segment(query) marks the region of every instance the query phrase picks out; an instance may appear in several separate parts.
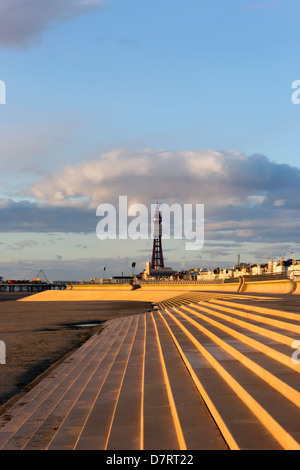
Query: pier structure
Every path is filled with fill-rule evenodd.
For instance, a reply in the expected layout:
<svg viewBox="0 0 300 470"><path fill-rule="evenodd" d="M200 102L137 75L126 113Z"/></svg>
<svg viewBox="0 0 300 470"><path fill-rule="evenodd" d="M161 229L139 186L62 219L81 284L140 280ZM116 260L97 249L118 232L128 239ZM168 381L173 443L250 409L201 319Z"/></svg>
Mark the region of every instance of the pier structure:
<svg viewBox="0 0 300 470"><path fill-rule="evenodd" d="M27 292L36 293L45 291L50 290L64 290L66 287L66 285L61 283L11 283L3 282L1 283L0 284L0 293L3 292Z"/></svg>

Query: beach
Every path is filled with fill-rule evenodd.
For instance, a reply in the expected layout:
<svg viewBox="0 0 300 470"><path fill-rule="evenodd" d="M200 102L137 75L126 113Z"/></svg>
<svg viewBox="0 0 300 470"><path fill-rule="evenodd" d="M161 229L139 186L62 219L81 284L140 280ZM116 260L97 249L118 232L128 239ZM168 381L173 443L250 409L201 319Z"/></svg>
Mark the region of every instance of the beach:
<svg viewBox="0 0 300 470"><path fill-rule="evenodd" d="M29 294L0 294L0 340L5 342L6 348L6 364L0 364L0 416L26 392L54 369L57 365L82 344L92 335L100 333L106 320L145 312L151 310L151 302L110 301L60 302L21 302L17 300ZM78 326L86 323L86 326ZM88 326L92 323L96 326Z"/></svg>

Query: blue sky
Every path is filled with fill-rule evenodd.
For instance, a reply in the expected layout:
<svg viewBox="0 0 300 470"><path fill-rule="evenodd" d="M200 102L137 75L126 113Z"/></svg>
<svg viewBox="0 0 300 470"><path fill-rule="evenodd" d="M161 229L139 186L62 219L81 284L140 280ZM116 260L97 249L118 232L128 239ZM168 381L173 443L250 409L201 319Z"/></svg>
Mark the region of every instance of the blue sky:
<svg viewBox="0 0 300 470"><path fill-rule="evenodd" d="M42 267L51 279L84 279L102 275L103 266L107 266L109 275L130 271L131 261L136 260L141 271L151 253L151 240L134 242L117 240L101 241L96 238L96 207L102 203L116 203L118 196L124 194L133 202L149 203L155 201L205 204L206 223L205 246L199 253L183 251L183 245L172 240L164 243L167 264L180 268L232 265L240 252L242 261L253 262L270 257L289 256L292 250L298 258L300 181L299 156L300 107L291 103L292 81L299 79L299 2L295 0L276 1L258 0L85 0L0 0L0 80L5 81L7 90L6 105L0 105L0 274L7 278L18 277L31 278Z"/></svg>

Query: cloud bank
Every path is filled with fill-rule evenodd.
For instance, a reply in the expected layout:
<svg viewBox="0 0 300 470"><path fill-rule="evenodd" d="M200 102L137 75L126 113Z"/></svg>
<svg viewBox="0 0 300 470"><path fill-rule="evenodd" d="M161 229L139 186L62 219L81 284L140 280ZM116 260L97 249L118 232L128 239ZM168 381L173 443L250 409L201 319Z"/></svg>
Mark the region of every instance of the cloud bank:
<svg viewBox="0 0 300 470"><path fill-rule="evenodd" d="M49 29L55 22L68 20L79 15L89 11L93 8L98 7L104 4L104 0L9 0L1 0L0 5L0 46L6 47L27 46L45 30Z"/></svg>
<svg viewBox="0 0 300 470"><path fill-rule="evenodd" d="M150 205L157 202L205 204L205 242L201 254L193 252L194 259L185 256L183 244L176 247L178 258L172 254L171 266L180 268L179 259L191 267L200 262L204 265L220 263L224 257L236 261L237 253L241 253L243 260L248 262L250 252L255 259L265 259L294 251L299 244L300 222L300 169L286 164L273 163L264 155L246 155L238 150L229 151L207 150L172 152L147 149L136 151L118 149L101 155L97 158L72 165L67 165L43 177L38 176L34 184L24 190L24 199L3 198L0 202L0 231L9 233L18 232L26 234L26 239L11 246L11 250L25 250L32 245L30 233L94 234L96 239L96 229L99 219L96 215L96 208L103 203L114 204L117 210L119 196L128 196L128 205L135 203L145 204L150 211ZM53 278L60 278L59 273L55 268L55 263L61 262L66 268L61 278L70 278L74 264L58 257L47 266L53 274ZM99 241L99 256L113 256L103 242ZM94 265L85 260L82 277L94 271ZM117 259L110 264L114 274L118 272L115 267L123 261ZM128 258L124 260L124 273L128 268ZM12 264L13 273L18 266ZM170 242L163 247L168 250ZM146 246L151 250L151 244ZM138 249L136 244L132 249ZM205 261L211 259L213 263Z"/></svg>
<svg viewBox="0 0 300 470"><path fill-rule="evenodd" d="M209 150L170 152L146 149L132 152L120 149L103 154L99 158L82 162L76 165L68 165L37 181L31 188L32 194L35 198L53 203L65 203L76 200L80 201L85 200L90 209L97 207L101 202L115 202L119 195L127 195L130 201L145 203L158 198L160 200L204 203L211 209L222 207L233 207L237 210L244 206L288 208L299 208L298 198L299 194L300 169L286 164L273 163L264 155L247 156L240 151L225 151Z"/></svg>
<svg viewBox="0 0 300 470"><path fill-rule="evenodd" d="M157 202L205 204L205 219L206 239L224 241L250 241L271 243L298 242L300 227L300 169L286 164L273 163L264 155L248 156L238 151L227 151L207 150L174 152L146 149L132 152L119 149L101 155L97 159L84 161L75 165L68 165L36 181L27 191L30 201L3 200L0 205L2 231L71 232L94 232L97 223L96 208L103 203L114 204L117 209L119 196L128 196L128 205L135 203L144 203L150 210L150 204Z"/></svg>

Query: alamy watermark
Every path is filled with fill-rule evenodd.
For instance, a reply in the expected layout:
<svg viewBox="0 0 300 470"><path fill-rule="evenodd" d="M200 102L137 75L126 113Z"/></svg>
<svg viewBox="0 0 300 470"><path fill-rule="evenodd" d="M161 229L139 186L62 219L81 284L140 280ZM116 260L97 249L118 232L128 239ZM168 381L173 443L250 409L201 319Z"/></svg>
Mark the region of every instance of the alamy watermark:
<svg viewBox="0 0 300 470"><path fill-rule="evenodd" d="M297 105L300 104L300 80L296 80L292 82L292 88L296 90L292 93L291 99L293 104Z"/></svg>
<svg viewBox="0 0 300 470"><path fill-rule="evenodd" d="M155 213L158 209L160 211L162 220L161 225L161 235L163 239L168 239L173 238L179 240L183 239L188 240L185 245L185 250L199 250L203 247L204 241L204 204L185 204L173 203L171 206L165 203L161 204L157 208L157 204L151 204L150 213L151 217L149 220L149 213L148 209L144 204L136 203L129 206L127 196L119 196L119 204L117 209L113 204L106 203L99 205L96 211L96 215L102 218L97 224L96 231L97 236L100 240L113 239L132 239L132 240L153 238L153 234L151 230Z"/></svg>
<svg viewBox="0 0 300 470"><path fill-rule="evenodd" d="M292 354L292 360L293 364L297 364L296 365L300 364L300 340L295 340L292 344L292 348L297 350Z"/></svg>
<svg viewBox="0 0 300 470"><path fill-rule="evenodd" d="M6 85L4 81L0 80L0 104L6 104Z"/></svg>
<svg viewBox="0 0 300 470"><path fill-rule="evenodd" d="M0 364L6 364L6 345L4 341L0 341Z"/></svg>

